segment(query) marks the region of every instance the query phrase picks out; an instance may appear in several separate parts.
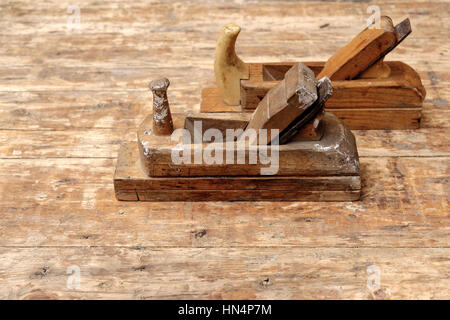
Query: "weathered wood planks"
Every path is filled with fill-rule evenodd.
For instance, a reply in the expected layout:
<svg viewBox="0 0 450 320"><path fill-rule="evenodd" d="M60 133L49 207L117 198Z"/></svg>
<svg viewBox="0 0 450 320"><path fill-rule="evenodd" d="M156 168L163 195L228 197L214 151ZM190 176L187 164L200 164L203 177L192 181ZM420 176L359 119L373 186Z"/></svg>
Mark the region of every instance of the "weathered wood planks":
<svg viewBox="0 0 450 320"><path fill-rule="evenodd" d="M0 248L0 264L12 272L0 288L0 299L220 299L313 299L317 297L332 299L448 299L449 280L446 274L449 267L446 248L344 248L253 247L231 248L180 248L166 247L157 249L139 246L133 247L35 248ZM66 267L79 264L81 272L81 281L79 290L67 290ZM371 290L367 287L368 267L374 265L380 268L380 288ZM198 242L203 238L199 234Z"/></svg>
<svg viewBox="0 0 450 320"><path fill-rule="evenodd" d="M113 159L64 158L44 159L21 159L22 167L17 166L17 159L3 159L0 164L0 177L3 182L9 177L8 191L1 194L3 213L0 217L2 228L15 237L0 237L0 246L130 246L139 245L157 248L167 246L190 246L202 245L226 247L251 245L256 246L347 247L446 247L448 243L449 224L447 195L448 183L448 157L362 157L362 201L352 203L344 202L323 203L303 202L200 202L196 203L170 202L117 202L114 197L114 187L110 181L115 163ZM194 234L206 229L207 235L200 239L195 238Z"/></svg>
<svg viewBox="0 0 450 320"><path fill-rule="evenodd" d="M448 260L449 252L448 187L449 147L448 142L450 86L448 29L449 5L445 2L377 1L382 13L387 11L397 21L409 15L415 32L391 54L393 60L406 61L417 70L428 93L423 105L420 130L391 130L355 131L362 170L362 200L354 203L270 202L238 202L140 203L115 201L111 178L121 139L133 140L139 123L151 109L151 96L146 87L150 77L168 76L176 89L169 93L172 112L198 111L201 87L214 85L211 60L219 26L234 20L246 28L239 41L242 57L250 61L325 60L352 37L368 18L366 2L264 2L260 7L253 2L151 2L141 0L126 2L77 1L81 8L83 30L70 32L65 29L67 4L52 0L36 4L32 2L2 2L0 69L0 232L1 298L123 299L276 298L448 299ZM367 267L373 264L381 267L381 290L374 292L367 291ZM81 266L81 290L67 290L67 266ZM189 58L190 67L179 64ZM334 39L325 43L321 37Z"/></svg>

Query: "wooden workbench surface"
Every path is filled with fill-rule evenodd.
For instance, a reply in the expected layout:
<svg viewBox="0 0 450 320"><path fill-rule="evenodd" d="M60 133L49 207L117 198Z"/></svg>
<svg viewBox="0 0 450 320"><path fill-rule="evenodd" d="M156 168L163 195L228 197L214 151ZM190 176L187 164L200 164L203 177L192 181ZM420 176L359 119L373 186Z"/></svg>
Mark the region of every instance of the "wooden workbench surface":
<svg viewBox="0 0 450 320"><path fill-rule="evenodd" d="M170 78L169 97L173 113L199 109L201 87L214 85L213 58L216 39L223 25L232 21L243 28L237 44L238 54L246 61L324 61L362 29L369 14L365 11L372 3L365 1L283 3L243 1L172 2L77 0L81 13L81 30L67 30L67 3L62 0L41 1L2 1L0 5L0 142L0 298L110 298L141 299L274 298L278 299L319 298L450 298L449 137L450 61L449 44L450 6L449 1L377 1L382 13L391 16L395 22L410 16L413 32L386 60L402 60L418 70L427 91L421 130L387 131L355 131L359 150L363 184L362 201L341 203L277 202L144 203L115 201L112 180L117 153L122 140L134 140L137 126L151 109L151 94L146 86L150 80L163 76ZM68 286L67 267L78 266L81 272L79 288ZM380 270L380 286L366 286L372 270Z"/></svg>

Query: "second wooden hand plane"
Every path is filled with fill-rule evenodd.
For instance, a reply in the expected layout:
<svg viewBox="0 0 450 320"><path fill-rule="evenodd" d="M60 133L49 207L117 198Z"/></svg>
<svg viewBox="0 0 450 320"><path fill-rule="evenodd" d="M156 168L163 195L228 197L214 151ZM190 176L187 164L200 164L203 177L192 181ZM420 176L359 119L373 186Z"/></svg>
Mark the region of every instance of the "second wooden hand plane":
<svg viewBox="0 0 450 320"><path fill-rule="evenodd" d="M326 110L335 114L351 129L414 129L420 127L421 109L426 93L419 76L416 71L401 61L384 61L384 57L405 39L411 32L410 21L406 19L395 26L389 17L383 16L380 21L380 28L366 28L344 47L339 50L326 62L305 62L304 64L313 70L318 80L325 76L332 80L334 94L326 103ZM284 74L293 66L294 62L260 63L245 63L235 54L235 43L241 28L235 25L226 25L219 37L215 57L215 74L218 88L205 88L202 92L201 112L252 112L271 88L284 78Z"/></svg>

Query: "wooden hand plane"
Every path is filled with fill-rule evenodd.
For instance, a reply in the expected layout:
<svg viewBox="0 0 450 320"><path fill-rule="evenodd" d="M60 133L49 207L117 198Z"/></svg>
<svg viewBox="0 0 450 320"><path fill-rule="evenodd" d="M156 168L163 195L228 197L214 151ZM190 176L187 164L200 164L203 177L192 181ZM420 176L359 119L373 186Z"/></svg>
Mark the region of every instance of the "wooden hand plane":
<svg viewBox="0 0 450 320"><path fill-rule="evenodd" d="M317 82L313 71L301 63L297 63L284 73L283 78L270 89L252 113L223 113L171 114L166 91L170 81L166 79L153 80L149 85L153 93L153 113L146 117L138 129L136 142L124 143L120 149L114 178L115 193L118 200L139 201L307 201L349 201L359 199L361 190L359 160L354 135L334 114L324 112L325 101L332 96L331 82L326 76Z"/></svg>
<svg viewBox="0 0 450 320"><path fill-rule="evenodd" d="M395 26L389 17L383 16L380 20L380 28L366 28L344 47L339 50L326 62L304 62L308 67L312 69L318 80L325 76L332 80L334 94L326 103L326 110L336 115L351 129L413 129L419 127L422 106L426 93L418 73L405 63L397 61L384 62L384 57L405 39L411 32L409 18ZM201 112L252 112L270 89L281 80L294 63L290 62L262 63L245 63L234 53L235 42L240 30L239 26L229 25L223 29L232 31L223 31L219 37L215 58L215 74L218 88L205 88L202 92Z"/></svg>

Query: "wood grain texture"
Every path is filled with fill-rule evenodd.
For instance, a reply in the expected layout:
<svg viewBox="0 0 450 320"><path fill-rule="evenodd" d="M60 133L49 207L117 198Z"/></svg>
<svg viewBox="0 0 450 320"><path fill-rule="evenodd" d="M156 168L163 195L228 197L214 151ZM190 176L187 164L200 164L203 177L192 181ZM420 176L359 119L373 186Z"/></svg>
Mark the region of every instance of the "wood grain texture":
<svg viewBox="0 0 450 320"><path fill-rule="evenodd" d="M13 271L8 278L8 287L3 286L0 290L0 298L7 299L106 299L313 299L319 296L325 299L384 299L397 298L444 299L448 298L450 281L446 275L449 267L447 250L440 248L415 248L386 250L377 248L373 249L350 248L340 249L329 248L323 249L289 247L283 248L165 248L154 249L142 247L128 248L110 247L76 248L42 248L36 249L24 248L0 249L0 263ZM81 265L81 283L79 291L66 289L66 268L73 265ZM378 265L382 271L380 288L376 290L367 289L367 268L372 265ZM26 259L30 262L16 264ZM25 277L27 284L22 284Z"/></svg>
<svg viewBox="0 0 450 320"><path fill-rule="evenodd" d="M125 140L133 141L139 124L151 110L151 94L147 88L149 80L165 76L172 82L169 97L172 112L190 113L199 109L202 88L214 85L213 58L216 39L222 25L232 22L242 25L237 51L244 61L324 61L352 38L366 23L368 2L245 2L239 1L169 2L138 0L133 2L80 0L82 29L70 31L66 28L67 4L56 0L40 2L1 1L0 95L0 298L150 299L161 298L344 298L381 299L400 298L449 299L449 174L450 80L448 31L450 8L447 1L375 1L383 13L398 21L409 16L414 31L388 58L407 62L418 72L427 91L419 130L354 131L360 156L362 185L362 201L355 203L270 202L152 203L119 202L115 200L112 179L120 143ZM367 288L367 268L372 264L381 268L381 289L372 293ZM67 266L76 265L81 269L81 290L67 290Z"/></svg>
<svg viewBox="0 0 450 320"><path fill-rule="evenodd" d="M161 177L150 177L143 173L140 162L138 144L134 142L122 144L118 156L114 179L114 191L117 199L125 201L256 201L350 201L359 200L361 192L361 181L359 170L352 175L339 175L335 173L331 175L320 173L311 175L275 176L256 176L237 175L226 166L222 167L219 176L204 168L200 177L190 176L183 176L179 177L171 173L167 176ZM286 165L281 156L280 163L281 168ZM307 161L299 161L298 167ZM298 160L305 160L298 156ZM232 171L230 176L227 170ZM183 174L183 168L179 171ZM166 168L165 172L170 172Z"/></svg>
<svg viewBox="0 0 450 320"><path fill-rule="evenodd" d="M2 185L2 205L0 246L133 246L138 245L155 247L176 246L239 247L249 245L256 246L355 247L447 247L449 231L448 200L448 159L443 157L367 157L361 159L362 197L360 202L353 203L267 202L152 203L122 202L115 201L112 180L115 160L109 159L68 158L46 159L25 159L20 161L27 170L18 166L15 159L2 160L0 173L2 181L10 180L8 186ZM197 239L194 233L207 230L207 236ZM20 194L20 206L16 201Z"/></svg>

